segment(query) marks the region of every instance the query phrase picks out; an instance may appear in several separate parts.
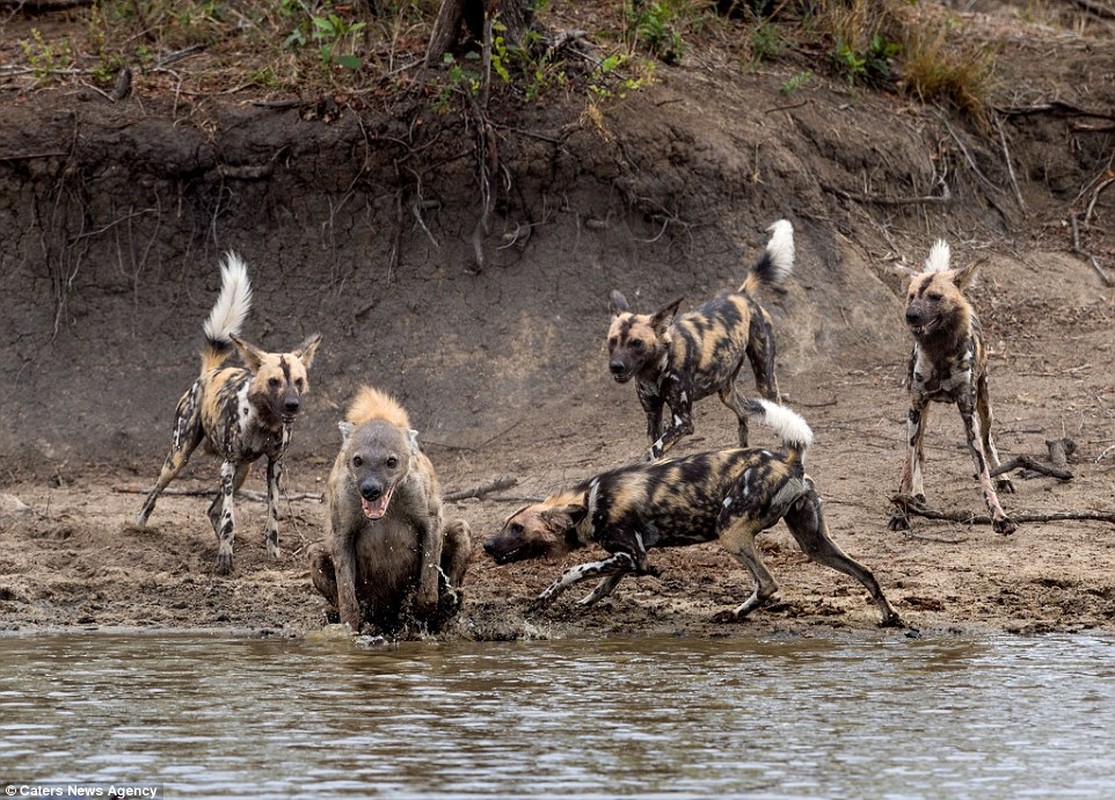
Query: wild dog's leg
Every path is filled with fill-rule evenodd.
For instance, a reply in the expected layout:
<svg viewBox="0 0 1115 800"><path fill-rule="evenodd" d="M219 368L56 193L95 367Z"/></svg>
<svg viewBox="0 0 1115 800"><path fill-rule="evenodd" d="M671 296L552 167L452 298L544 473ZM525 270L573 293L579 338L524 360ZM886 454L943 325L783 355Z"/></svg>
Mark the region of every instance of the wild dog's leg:
<svg viewBox="0 0 1115 800"><path fill-rule="evenodd" d="M736 374L719 390L720 400L737 416L739 447L748 447L749 432L748 417L745 404L748 399L740 390L736 382L739 374L738 369Z"/></svg>
<svg viewBox="0 0 1115 800"><path fill-rule="evenodd" d="M741 621L752 611L769 601L777 591L777 584L772 575L762 562L755 547L755 536L760 532L759 521L754 515L749 513L744 516L734 516L722 515L722 520L718 524L720 531L719 539L722 546L741 564L750 572L755 582L755 587L751 595L735 609L716 613L711 621L720 623Z"/></svg>
<svg viewBox="0 0 1115 800"><path fill-rule="evenodd" d="M267 509L268 513L265 534L265 538L268 556L275 559L279 558L281 554L278 543L279 535L280 480L283 472L281 457L268 458L267 466Z"/></svg>
<svg viewBox="0 0 1115 800"><path fill-rule="evenodd" d="M775 372L776 349L771 318L761 309L757 312L753 310L749 341L745 351L751 364L758 392L761 397L776 403L781 402Z"/></svg>
<svg viewBox="0 0 1115 800"><path fill-rule="evenodd" d="M901 497L921 504L925 504L925 498L922 473L924 460L924 440L929 404L928 397L916 392L912 394L911 408L908 413L906 455L901 478L899 493ZM910 520L904 511L899 510L892 517L889 523L890 530L895 531L908 529Z"/></svg>
<svg viewBox="0 0 1115 800"><path fill-rule="evenodd" d="M974 462L985 502L992 518L992 525L995 532L1007 535L1014 533L1018 526L1007 516L1000 504L989 474L989 470L983 447L979 421L976 415L972 393L963 393L958 400L958 405L965 429L967 443Z"/></svg>
<svg viewBox="0 0 1115 800"><path fill-rule="evenodd" d="M669 394L666 398L666 404L670 406L672 418L664 433L649 447L644 457L645 461L651 462L659 459L682 438L693 433L694 429L692 418L692 403L690 391L686 386L669 386ZM677 384L676 376L670 376L667 380Z"/></svg>
<svg viewBox="0 0 1115 800"><path fill-rule="evenodd" d="M199 405L200 387L197 382L180 400L177 407L171 450L166 458L155 486L147 496L143 505L135 519L135 526L145 527L160 494L186 465L192 453L204 438Z"/></svg>
<svg viewBox="0 0 1115 800"><path fill-rule="evenodd" d="M647 418L647 431L648 441L653 443L662 435L662 415L664 403L662 396L657 392L657 387L641 382L637 383L637 395Z"/></svg>
<svg viewBox="0 0 1115 800"><path fill-rule="evenodd" d="M810 480L806 478L808 490L794 502L784 516L784 521L802 550L814 561L846 574L856 579L870 592L878 607L882 617L881 625L885 627L904 625L902 620L887 600L873 574L869 569L845 554L829 536L826 522L823 515L823 505Z"/></svg>
<svg viewBox="0 0 1115 800"><path fill-rule="evenodd" d="M237 463L227 460L221 465L219 491L217 496L209 507L208 514L218 540L218 551L216 565L216 573L223 575L228 574L232 571L234 530L235 520L234 495L246 478L250 467L249 463Z"/></svg>
<svg viewBox="0 0 1115 800"><path fill-rule="evenodd" d="M586 608L591 606L605 597L611 594L623 578L626 573L618 573L606 577L600 581L594 589L577 603L578 605Z"/></svg>
<svg viewBox="0 0 1115 800"><path fill-rule="evenodd" d="M983 374L977 380L976 408L978 412L984 450L990 462L990 469L998 468L1002 463L992 438L993 413L990 405L987 376ZM1009 477L1004 475L998 478L996 484L998 491L1010 494L1015 493L1015 488Z"/></svg>
<svg viewBox="0 0 1115 800"><path fill-rule="evenodd" d="M604 560L583 564L566 570L559 579L552 584L538 596L532 605L540 608L550 604L558 595L577 583L599 576L621 576L637 572L636 560L633 556L625 552L619 552Z"/></svg>

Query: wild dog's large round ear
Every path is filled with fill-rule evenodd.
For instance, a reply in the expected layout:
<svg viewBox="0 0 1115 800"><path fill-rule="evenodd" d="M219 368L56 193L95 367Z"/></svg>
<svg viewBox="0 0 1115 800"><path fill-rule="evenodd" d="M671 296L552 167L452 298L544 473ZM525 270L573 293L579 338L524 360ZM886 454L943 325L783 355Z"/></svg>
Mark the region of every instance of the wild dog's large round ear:
<svg viewBox="0 0 1115 800"><path fill-rule="evenodd" d="M322 337L320 333L315 333L306 339L297 349L292 352L302 363L305 368L309 369L312 363L314 355L321 341Z"/></svg>
<svg viewBox="0 0 1115 800"><path fill-rule="evenodd" d="M407 438L412 454L417 454L420 450L418 438L418 431L414 429L409 429L407 432Z"/></svg>
<svg viewBox="0 0 1115 800"><path fill-rule="evenodd" d="M975 284L979 268L981 262L975 262L965 267L953 271L953 282L959 289L964 290Z"/></svg>
<svg viewBox="0 0 1115 800"><path fill-rule="evenodd" d="M617 290L612 290L610 297L610 309L613 314L617 316L629 310L629 306L628 302L623 294Z"/></svg>
<svg viewBox="0 0 1115 800"><path fill-rule="evenodd" d="M539 515L551 530L564 531L573 527L583 520L587 512L587 508L582 505L571 504L569 505L547 508L541 511Z"/></svg>
<svg viewBox="0 0 1115 800"><path fill-rule="evenodd" d="M264 352L255 346L242 339L236 333L230 333L229 337L236 347L245 363L251 372L256 372L260 367L265 356Z"/></svg>
<svg viewBox="0 0 1115 800"><path fill-rule="evenodd" d="M651 327L657 335L664 332L666 328L676 315L684 298L678 298L678 299L660 309L652 318L650 322Z"/></svg>
<svg viewBox="0 0 1115 800"><path fill-rule="evenodd" d="M338 423L338 427L342 435L342 440L343 444L347 444L356 426L352 423L347 421L342 421Z"/></svg>

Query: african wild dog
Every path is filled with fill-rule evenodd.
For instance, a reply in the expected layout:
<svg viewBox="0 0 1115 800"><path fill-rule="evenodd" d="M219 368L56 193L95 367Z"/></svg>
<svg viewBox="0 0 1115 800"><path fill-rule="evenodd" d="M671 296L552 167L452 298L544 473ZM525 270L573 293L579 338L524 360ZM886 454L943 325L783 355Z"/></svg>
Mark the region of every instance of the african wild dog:
<svg viewBox="0 0 1115 800"><path fill-rule="evenodd" d="M650 445L644 456L647 461L660 458L683 437L693 432L692 404L715 392L737 417L739 446L748 446L746 399L735 382L746 357L750 362L760 396L776 402L779 398L775 369L775 350L771 318L754 297L759 285L779 286L792 271L794 256L793 228L788 220L780 220L771 225L772 238L736 292L724 292L693 311L677 316L680 298L651 315L631 313L626 297L617 290L610 295L613 317L607 337L610 373L617 382L625 383L635 377L638 397L646 415ZM664 405L669 406L672 415L670 424L663 431L662 416Z"/></svg>
<svg viewBox="0 0 1115 800"><path fill-rule="evenodd" d="M906 457L898 496L893 499L899 508L890 521L892 531L909 527L907 511L909 504L925 504L922 470L924 458L923 443L930 400L958 405L968 443L995 532L1011 535L1017 526L1006 514L1000 504L989 473L1001 463L991 435L992 415L988 392L988 355L983 343L979 321L964 293L975 277L978 265L973 264L961 269L950 269L950 250L946 241L938 240L933 246L921 271L905 269L910 278L907 295L905 318L914 340L908 367L908 384L912 403L908 416ZM1014 486L1008 478L999 478L999 491L1014 493Z"/></svg>
<svg viewBox="0 0 1115 800"><path fill-rule="evenodd" d="M355 633L365 622L385 633L393 633L405 624L407 616L434 631L461 608L461 588L471 553L470 529L464 520L443 521L439 483L430 460L421 451L405 410L389 395L367 386L361 388L340 425L343 442L327 484L331 542L312 545L309 554L313 583Z"/></svg>
<svg viewBox="0 0 1115 800"><path fill-rule="evenodd" d="M265 537L269 556L278 558L278 511L281 459L290 441L294 423L309 388L307 373L321 338L318 333L308 337L294 352L267 353L237 336L250 307L251 288L244 263L237 254L229 252L222 266L222 290L203 328L207 343L201 354L201 374L177 404L172 446L157 482L134 521L140 528L146 524L162 491L186 465L192 453L204 439L208 450L222 459L219 492L207 511L218 540L216 572L227 575L233 567L234 495L244 481L253 462L266 455L268 515ZM235 349L246 364L242 367L224 366Z"/></svg>
<svg viewBox="0 0 1115 800"><path fill-rule="evenodd" d="M686 546L715 539L750 572L756 584L753 592L739 607L716 614L713 621L735 622L772 599L778 586L762 562L755 546L755 536L783 519L802 550L812 559L855 578L869 590L887 627L902 624L870 570L846 555L830 538L813 482L804 472L803 455L813 435L803 418L784 407L765 400L745 400L740 405L745 413L759 417L781 436L785 454L759 449L730 449L620 467L596 476L513 513L483 547L498 564L543 557L558 557L594 542L612 555L608 558L569 569L536 599L543 606L578 582L603 575L601 582L579 604L589 606L611 593L625 575L658 574L649 565L647 551L654 547Z"/></svg>

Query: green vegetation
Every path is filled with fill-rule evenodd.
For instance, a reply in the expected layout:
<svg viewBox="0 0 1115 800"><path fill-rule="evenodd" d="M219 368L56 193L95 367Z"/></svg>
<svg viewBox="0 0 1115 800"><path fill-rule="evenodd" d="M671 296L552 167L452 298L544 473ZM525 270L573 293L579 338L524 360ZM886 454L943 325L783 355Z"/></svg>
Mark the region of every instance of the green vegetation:
<svg viewBox="0 0 1115 800"><path fill-rule="evenodd" d="M738 65L781 75L782 91L788 94L825 75L840 79L854 92L865 87L904 94L914 101L943 105L977 118L984 116L994 82L993 49L966 43L945 8L917 6L917 0L789 0L776 4L747 0L718 4L691 0L614 0L592 7L596 29L556 47L553 40L566 23L562 17L524 35L512 36L497 15L484 61L480 43L464 41L430 71L421 69L441 0L384 0L371 4L322 0L102 0L83 10L85 34L47 40L37 29L20 42L26 70L37 86L79 80L108 89L121 68L131 67L138 87L197 82L202 90L252 86L277 95L390 97L401 92L419 92L434 110L448 111L466 96L490 93L496 101L539 102L556 92L594 103L620 98L651 83L657 63L726 70L729 63L707 60L713 50L734 55ZM546 0L538 0L534 13L547 14Z"/></svg>

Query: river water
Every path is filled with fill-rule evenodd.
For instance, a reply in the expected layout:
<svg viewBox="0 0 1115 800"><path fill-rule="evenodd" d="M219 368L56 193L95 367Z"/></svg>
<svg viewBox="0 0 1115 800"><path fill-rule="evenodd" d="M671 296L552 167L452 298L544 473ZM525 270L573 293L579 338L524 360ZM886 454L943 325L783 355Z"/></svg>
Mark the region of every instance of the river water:
<svg viewBox="0 0 1115 800"><path fill-rule="evenodd" d="M696 640L681 639L579 640L494 643L412 643L361 649L348 641L268 639L203 634L64 634L0 637L0 791L26 796L73 781L95 787L132 783L171 797L560 797L934 798L1115 798L1115 637L1072 636L910 639L894 636Z"/></svg>

